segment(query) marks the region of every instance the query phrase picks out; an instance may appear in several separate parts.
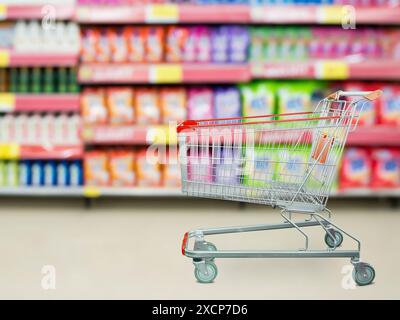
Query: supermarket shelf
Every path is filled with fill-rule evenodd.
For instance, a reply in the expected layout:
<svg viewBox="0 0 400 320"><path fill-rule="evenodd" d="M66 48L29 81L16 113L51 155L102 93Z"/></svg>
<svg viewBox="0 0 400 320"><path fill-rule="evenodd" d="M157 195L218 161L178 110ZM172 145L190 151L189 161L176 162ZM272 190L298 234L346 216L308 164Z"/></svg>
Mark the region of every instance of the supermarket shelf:
<svg viewBox="0 0 400 320"><path fill-rule="evenodd" d="M252 6L250 9L250 18L251 22L260 24L264 23L271 24L333 24L337 25L342 23L342 21L347 21L346 16L352 13L342 6L339 5L335 6L284 5L282 6L276 5L270 6ZM354 12L356 24L387 24L400 25L400 7L356 7Z"/></svg>
<svg viewBox="0 0 400 320"><path fill-rule="evenodd" d="M88 63L80 65L78 76L79 82L89 84L130 83L231 83L250 81L250 71L247 64L205 64L201 63L185 64L170 64L166 63L154 64L144 64L122 63L117 64L109 63Z"/></svg>
<svg viewBox="0 0 400 320"><path fill-rule="evenodd" d="M60 197L85 197L89 198L108 197L171 197L186 198L179 188L172 188L154 187L152 188L136 187L55 187L0 187L0 196L24 196L33 197L37 196ZM353 189L351 190L339 191L331 193L331 198L396 198L400 197L400 189L383 189L379 190L365 189Z"/></svg>
<svg viewBox="0 0 400 320"><path fill-rule="evenodd" d="M78 112L80 109L80 98L79 94L7 94L0 93L0 112L56 112L60 111L67 112Z"/></svg>
<svg viewBox="0 0 400 320"><path fill-rule="evenodd" d="M396 80L400 79L400 61L392 60L376 60L358 61L357 57L354 57L354 61L338 60L297 61L276 62L266 63L255 63L251 65L251 73L253 78L278 79L316 79L339 80L351 79L370 80Z"/></svg>
<svg viewBox="0 0 400 320"><path fill-rule="evenodd" d="M30 19L41 19L45 17L50 14L54 13L55 19L60 20L67 20L72 18L75 10L74 6L62 5L46 5L7 5L0 7L0 10L2 13L0 17L0 20L7 20Z"/></svg>
<svg viewBox="0 0 400 320"><path fill-rule="evenodd" d="M35 146L29 145L7 144L0 144L0 159L20 159L43 160L47 160L54 159L52 160L73 159L81 159L83 156L83 145L73 146Z"/></svg>
<svg viewBox="0 0 400 320"><path fill-rule="evenodd" d="M34 197L38 196L43 197L41 196L48 197L52 196L55 197L76 197L83 196L83 187L0 187L0 196L23 196Z"/></svg>
<svg viewBox="0 0 400 320"><path fill-rule="evenodd" d="M150 4L148 5L120 6L78 6L76 10L75 20L81 23L97 23L95 24L110 23L126 24L131 23L250 23L250 13L249 6L245 5L215 5L165 4Z"/></svg>
<svg viewBox="0 0 400 320"><path fill-rule="evenodd" d="M348 62L344 60L318 60L316 61L294 61L246 64L186 64L132 64L128 63L112 64L89 63L81 65L79 69L79 82L84 84L137 83L232 83L251 81L251 78L262 79L315 79L338 80L350 79L381 80L400 80L400 62L395 60L378 60L355 62Z"/></svg>
<svg viewBox="0 0 400 320"><path fill-rule="evenodd" d="M46 160L50 159L57 160L64 160L82 159L84 151L83 150L83 146L55 146L51 147L35 146L20 146L20 154L19 159L30 159L34 160L35 159Z"/></svg>
<svg viewBox="0 0 400 320"><path fill-rule="evenodd" d="M85 125L82 136L85 143L89 144L110 145L114 144L137 145L142 145L154 143L163 143L167 142L172 144L177 142L174 125L170 128L166 125L151 126L127 125ZM358 126L356 130L350 133L347 142L347 146L400 146L400 127L378 125L373 127L365 126Z"/></svg>
<svg viewBox="0 0 400 320"><path fill-rule="evenodd" d="M362 198L367 197L365 198L382 197L400 197L400 189L396 188L397 189L374 189L364 188L362 189L351 189L338 191L331 193L331 197L334 198Z"/></svg>
<svg viewBox="0 0 400 320"><path fill-rule="evenodd" d="M347 11L341 6L284 5L253 6L233 4L196 5L188 4L151 4L147 5L123 6L77 6L74 19L80 23L104 24L153 23L212 23L273 24L341 24L345 17L351 13ZM400 7L357 7L355 11L357 24L391 24L396 25L400 24Z"/></svg>
<svg viewBox="0 0 400 320"><path fill-rule="evenodd" d="M400 128L397 126L376 126L372 127L362 126L358 126L357 129L349 134L348 139L346 145L349 146L400 146Z"/></svg>
<svg viewBox="0 0 400 320"><path fill-rule="evenodd" d="M77 65L78 61L78 54L70 53L25 53L17 52L10 50L0 50L0 67L19 67L26 66L30 67L41 66L73 66Z"/></svg>
<svg viewBox="0 0 400 320"><path fill-rule="evenodd" d="M181 189L177 188L151 187L153 188L137 187L100 187L98 188L94 188L98 191L97 196L123 196L146 197L179 197L183 196Z"/></svg>
<svg viewBox="0 0 400 320"><path fill-rule="evenodd" d="M168 143L172 144L176 143L176 131L175 126L170 128L166 125L143 126L137 125L85 125L82 132L83 139L86 144L109 145L117 144L120 145L143 145L155 143L161 144L162 143Z"/></svg>

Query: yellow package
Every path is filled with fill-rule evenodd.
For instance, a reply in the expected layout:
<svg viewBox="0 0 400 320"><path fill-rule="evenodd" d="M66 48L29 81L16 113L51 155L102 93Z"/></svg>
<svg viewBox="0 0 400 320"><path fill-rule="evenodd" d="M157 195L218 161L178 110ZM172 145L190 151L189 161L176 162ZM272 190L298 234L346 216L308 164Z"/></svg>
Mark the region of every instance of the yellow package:
<svg viewBox="0 0 400 320"><path fill-rule="evenodd" d="M110 124L124 124L133 123L135 119L134 109L133 104L133 90L129 88L112 88L107 91L107 104Z"/></svg>
<svg viewBox="0 0 400 320"><path fill-rule="evenodd" d="M111 181L111 186L134 186L135 184L136 177L134 169L134 155L132 151L126 151L123 150L119 151L114 151L110 152L109 157L109 162Z"/></svg>
<svg viewBox="0 0 400 320"><path fill-rule="evenodd" d="M150 88L141 88L136 90L135 98L136 116L138 124L156 124L160 123L161 113L159 101L158 91L154 89Z"/></svg>
<svg viewBox="0 0 400 320"><path fill-rule="evenodd" d="M107 109L105 103L105 96L103 90L96 90L86 89L82 94L81 100L82 114L84 122L88 123L99 124L106 123L108 119L108 114Z"/></svg>
<svg viewBox="0 0 400 320"><path fill-rule="evenodd" d="M168 123L171 121L175 121L177 122L186 119L186 92L184 88L163 88L160 93L161 107L162 116L163 120L163 123Z"/></svg>
<svg viewBox="0 0 400 320"><path fill-rule="evenodd" d="M108 168L108 160L107 153L102 151L90 151L85 154L84 166L84 170L85 184L91 186L105 186L109 185L110 178Z"/></svg>

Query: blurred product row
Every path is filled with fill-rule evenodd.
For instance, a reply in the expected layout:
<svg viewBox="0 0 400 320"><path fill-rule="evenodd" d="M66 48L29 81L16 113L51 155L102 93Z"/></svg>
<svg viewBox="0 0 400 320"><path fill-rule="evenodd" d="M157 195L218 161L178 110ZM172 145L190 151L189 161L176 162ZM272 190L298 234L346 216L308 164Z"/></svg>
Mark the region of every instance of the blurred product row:
<svg viewBox="0 0 400 320"><path fill-rule="evenodd" d="M35 20L36 21L19 21L15 23L0 23L0 48L12 50L17 53L50 53L73 54L77 54L80 49L80 34L78 24L71 22L66 23L50 21L45 25L45 24Z"/></svg>
<svg viewBox="0 0 400 320"><path fill-rule="evenodd" d="M400 59L400 34L398 29L390 28L369 28L363 27L352 30L344 30L332 27L282 27L278 26L260 27L234 26L172 26L168 27L154 26L150 27L100 28L83 28L82 43L82 62L183 62L242 63L248 61L257 62L286 61L312 59L340 59L352 57L359 59ZM250 50L250 58L247 57Z"/></svg>
<svg viewBox="0 0 400 320"><path fill-rule="evenodd" d="M312 111L318 101L340 88L344 90L361 91L382 89L384 93L381 99L364 104L359 123L361 125L373 125L377 124L392 125L400 125L400 88L399 84L384 83L344 82L332 83L319 81L260 81L236 86L200 87L183 87L177 86L154 88L156 87L128 87L88 88L83 91L81 96L82 114L84 123L101 124L127 124L131 123L142 124L157 124L190 119L228 118L233 117Z"/></svg>
<svg viewBox="0 0 400 320"><path fill-rule="evenodd" d="M352 57L354 59L379 59L383 58L392 59L400 59L400 30L392 28L381 28L377 27L371 28L364 27L348 30L335 27L304 27L299 26L293 27L269 26L265 27L251 27L251 32L250 61L255 62L288 61L295 61L309 59L340 59Z"/></svg>
<svg viewBox="0 0 400 320"><path fill-rule="evenodd" d="M9 143L16 143L21 145L38 146L65 146L63 145L73 146L81 144L80 130L81 126L81 118L79 114L73 113L8 113L0 117L0 143L8 144Z"/></svg>
<svg viewBox="0 0 400 320"><path fill-rule="evenodd" d="M232 63L242 63L247 61L250 37L246 26L167 26L150 26L130 27L120 28L85 28L82 32L82 49L81 56L83 62L199 62Z"/></svg>
<svg viewBox="0 0 400 320"><path fill-rule="evenodd" d="M161 187L176 188L180 186L181 180L176 148L155 153L145 148L128 149L124 148L103 148L85 152L83 164L81 160L67 161L0 161L0 186L6 187L20 186L43 187L79 186L84 185L102 187L110 186L117 187ZM243 170L235 169L232 163L226 164L221 156L219 163L213 163L208 151L202 153L201 163L189 163L187 169L189 173L197 176L195 180L203 183L219 181L223 184L240 184L262 188L273 181L290 182L291 177L295 177L304 171L309 152L305 150L289 151L267 151L261 147L254 150L254 164L251 175L252 179L246 179L246 171L250 167L245 164ZM334 189L341 190L370 188L375 189L400 188L400 148L346 148L338 174ZM221 154L226 154L227 150L222 150ZM286 161L278 161L278 156L280 160L284 157ZM279 176L273 174L279 170Z"/></svg>
<svg viewBox="0 0 400 320"><path fill-rule="evenodd" d="M7 187L14 187L18 186L23 187L57 187L77 187L83 185L83 177L82 162L77 160L73 161L34 161L24 160L22 161L0 161L0 186Z"/></svg>
<svg viewBox="0 0 400 320"><path fill-rule="evenodd" d="M332 4L362 6L395 6L400 4L399 0L349 0L351 1L343 0L2 0L2 3L10 5L49 5L47 4L56 5L82 5L101 6L105 5L116 6L121 6L145 4L166 4L170 3L181 4L194 4L198 5L219 4L238 4L261 5L328 5Z"/></svg>
<svg viewBox="0 0 400 320"><path fill-rule="evenodd" d="M79 87L76 76L76 68L57 67L59 68L49 67L42 68L40 67L33 67L31 68L25 67L20 68L0 69L0 92L23 93L79 93Z"/></svg>
<svg viewBox="0 0 400 320"><path fill-rule="evenodd" d="M370 59L400 59L400 31L394 28L374 27L359 27L350 31L327 26L311 27L252 26L234 25L210 26L203 25L185 26L137 26L115 27L83 27L81 36L78 24L58 22L48 27L44 27L37 21L14 23L0 23L0 49L9 49L19 53L47 53L78 54L81 49L81 58L83 62L128 62L137 63L141 62L229 63L260 62L304 60L309 59L341 59L345 58Z"/></svg>
<svg viewBox="0 0 400 320"><path fill-rule="evenodd" d="M91 5L95 6L104 5L126 5L149 4L149 3L156 4L166 3L187 4L207 5L212 4L238 4L261 5L325 5L336 4L341 5L348 4L356 6L393 6L400 3L398 0L352 0L348 1L344 0L77 0L77 4L82 5ZM28 0L19 0L23 2Z"/></svg>

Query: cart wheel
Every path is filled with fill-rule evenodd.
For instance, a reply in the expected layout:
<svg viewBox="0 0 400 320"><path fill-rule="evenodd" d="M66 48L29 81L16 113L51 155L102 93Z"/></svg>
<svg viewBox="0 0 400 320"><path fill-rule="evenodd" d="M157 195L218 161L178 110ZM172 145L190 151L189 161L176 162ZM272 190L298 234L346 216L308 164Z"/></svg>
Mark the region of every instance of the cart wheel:
<svg viewBox="0 0 400 320"><path fill-rule="evenodd" d="M360 286L363 286L368 285L372 283L375 277L375 271L373 267L372 266L368 264L364 264L364 266L359 268L355 267L353 271L353 278L356 283Z"/></svg>
<svg viewBox="0 0 400 320"><path fill-rule="evenodd" d="M343 240L343 236L339 231L335 230L333 231L333 235L335 239L335 240L327 233L325 235L325 243L329 246L327 247L334 248L335 246L335 242L336 240L336 247L338 247L342 244Z"/></svg>
<svg viewBox="0 0 400 320"><path fill-rule="evenodd" d="M216 266L213 262L209 261L208 260L205 264L206 272L202 271L199 267L195 267L194 273L197 280L201 283L209 283L213 282L216 277L218 273L217 267Z"/></svg>
<svg viewBox="0 0 400 320"><path fill-rule="evenodd" d="M207 242L206 244L208 252L209 251L217 251L217 247L212 243L211 242ZM205 259L208 261L214 261L215 257L212 257L210 258Z"/></svg>

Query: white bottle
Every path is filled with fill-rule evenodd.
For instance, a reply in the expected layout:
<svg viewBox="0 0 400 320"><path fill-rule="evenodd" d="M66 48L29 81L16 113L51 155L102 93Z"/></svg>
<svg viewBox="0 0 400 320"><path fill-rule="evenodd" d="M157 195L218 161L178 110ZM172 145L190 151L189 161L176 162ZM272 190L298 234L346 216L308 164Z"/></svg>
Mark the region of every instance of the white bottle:
<svg viewBox="0 0 400 320"><path fill-rule="evenodd" d="M25 114L19 114L15 119L15 142L20 144L24 144L27 138L27 126L28 116Z"/></svg>
<svg viewBox="0 0 400 320"><path fill-rule="evenodd" d="M38 21L32 21L28 24L28 28L27 33L28 39L26 51L31 52L39 52L43 50L43 36L41 27Z"/></svg>
<svg viewBox="0 0 400 320"><path fill-rule="evenodd" d="M65 51L73 53L78 53L80 49L80 33L79 28L77 24L72 22L69 22L66 26L66 35L65 40L66 38L65 45Z"/></svg>
<svg viewBox="0 0 400 320"><path fill-rule="evenodd" d="M74 114L68 117L67 126L67 132L66 143L70 145L78 145L81 141L79 133L80 133L81 121L80 115L76 114Z"/></svg>
<svg viewBox="0 0 400 320"><path fill-rule="evenodd" d="M29 47L28 30L27 24L23 21L18 21L15 25L14 32L13 49L17 52L26 52L28 47Z"/></svg>
<svg viewBox="0 0 400 320"><path fill-rule="evenodd" d="M54 140L53 140L55 145L64 145L68 144L66 140L68 128L67 129L68 120L68 116L65 114L61 114L57 116L56 115L54 122Z"/></svg>
<svg viewBox="0 0 400 320"><path fill-rule="evenodd" d="M2 142L5 143L9 143L14 142L13 139L13 130L14 116L10 114L6 114L2 119L2 123L0 129L2 133L1 132Z"/></svg>
<svg viewBox="0 0 400 320"><path fill-rule="evenodd" d="M41 119L40 115L36 114L29 116L27 123L27 131L28 135L27 139L27 143L31 145L42 145L40 128L40 123Z"/></svg>
<svg viewBox="0 0 400 320"><path fill-rule="evenodd" d="M40 125L41 137L42 144L46 146L50 146L54 145L54 135L55 129L54 131L55 121L55 116L52 114L45 114L45 115L41 117Z"/></svg>

